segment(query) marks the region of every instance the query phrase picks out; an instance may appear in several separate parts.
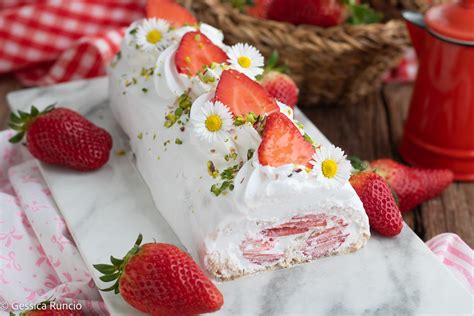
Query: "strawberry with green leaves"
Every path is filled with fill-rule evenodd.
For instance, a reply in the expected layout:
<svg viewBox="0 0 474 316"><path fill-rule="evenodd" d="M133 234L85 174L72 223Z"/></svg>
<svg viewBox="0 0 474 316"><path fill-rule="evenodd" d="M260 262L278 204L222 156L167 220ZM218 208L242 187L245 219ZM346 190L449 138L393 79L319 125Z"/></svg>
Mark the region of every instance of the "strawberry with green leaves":
<svg viewBox="0 0 474 316"><path fill-rule="evenodd" d="M272 97L289 106L294 108L298 100L299 90L296 84L292 78L286 74L289 68L285 65L279 65L278 62L279 56L277 51L273 51L266 65L264 74L261 80L261 83L264 88Z"/></svg>
<svg viewBox="0 0 474 316"><path fill-rule="evenodd" d="M386 180L398 196L400 210L404 212L408 211L425 201L437 196L447 187L453 182L453 174L450 170L444 169L429 169L408 167L390 159L380 159L370 162L369 166Z"/></svg>
<svg viewBox="0 0 474 316"><path fill-rule="evenodd" d="M109 133L105 130L95 125L78 113L72 110L64 108L57 108L50 106L40 112L36 107L32 106L30 114L19 110L18 114L12 113L10 117L10 122L9 126L18 132L15 136L9 140L13 143L18 143L26 136L26 145L31 154L39 160L49 164L64 166L81 171L89 171L98 169L107 163L112 145L112 139Z"/></svg>
<svg viewBox="0 0 474 316"><path fill-rule="evenodd" d="M294 25L305 24L314 25L324 27L329 27L339 25L346 21L351 24L366 24L379 22L381 18L381 14L373 10L366 4L360 4L355 0L273 0L268 9L267 15L269 19L296 24Z"/></svg>
<svg viewBox="0 0 474 316"><path fill-rule="evenodd" d="M99 278L105 282L114 282L111 286L101 291L113 291L117 294L120 293L124 300L140 311L153 315L191 315L214 312L220 309L223 304L223 296L190 256L174 245L159 243L148 243L141 245L142 235L140 234L132 249L121 259L111 257L111 264L97 264L93 266L104 275Z"/></svg>
<svg viewBox="0 0 474 316"><path fill-rule="evenodd" d="M393 196L390 188L381 176L373 172L362 171L351 176L350 183L355 190L363 204L364 208L369 219L369 223L371 228L380 234L387 237L392 237L398 235L401 231L403 227L403 221L400 210Z"/></svg>

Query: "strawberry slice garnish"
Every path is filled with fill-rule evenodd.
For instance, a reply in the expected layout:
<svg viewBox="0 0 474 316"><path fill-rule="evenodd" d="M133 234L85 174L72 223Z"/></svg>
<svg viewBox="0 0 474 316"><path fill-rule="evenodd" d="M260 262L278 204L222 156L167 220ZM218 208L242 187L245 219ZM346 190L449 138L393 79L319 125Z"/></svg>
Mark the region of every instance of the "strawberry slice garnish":
<svg viewBox="0 0 474 316"><path fill-rule="evenodd" d="M262 141L259 147L258 152L260 164L276 167L291 163L309 166L309 162L314 152L314 148L309 142L305 140L303 136L295 125L287 116L280 112L269 114L263 133Z"/></svg>
<svg viewBox="0 0 474 316"><path fill-rule="evenodd" d="M266 91L261 85L243 74L235 70L230 69L223 72L217 87L215 99L226 105L235 116L244 115L252 112L258 115L268 114L279 110L279 108L275 101Z"/></svg>
<svg viewBox="0 0 474 316"><path fill-rule="evenodd" d="M197 22L196 18L186 9L173 1L174 0L148 0L146 7L146 16L149 18L160 18L168 21L171 25L175 27L179 27L185 25L189 25L196 24Z"/></svg>
<svg viewBox="0 0 474 316"><path fill-rule="evenodd" d="M202 71L203 67L211 65L213 62L218 63L223 63L227 61L228 57L226 53L220 48L214 44L202 33L198 31L186 33L182 38L176 53L175 60L178 72L192 76L196 75L200 71Z"/></svg>

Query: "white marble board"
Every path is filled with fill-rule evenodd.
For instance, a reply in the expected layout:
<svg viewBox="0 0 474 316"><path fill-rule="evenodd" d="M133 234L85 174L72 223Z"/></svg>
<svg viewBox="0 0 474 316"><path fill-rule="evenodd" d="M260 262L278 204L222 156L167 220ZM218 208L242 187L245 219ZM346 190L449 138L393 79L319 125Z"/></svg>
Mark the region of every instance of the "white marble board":
<svg viewBox="0 0 474 316"><path fill-rule="evenodd" d="M473 311L473 300L407 225L397 238L388 239L373 235L364 249L353 254L322 259L289 269L263 273L233 281L216 284L224 295L225 303L218 315L417 315L421 314L454 315L471 315ZM103 286L91 264L106 262L111 254L117 257L124 255L140 232L144 234L146 241L156 240L181 246L175 235L156 209L149 192L134 165L133 156L130 152L125 156L112 155L109 163L99 171L90 173L80 173L41 164L40 167L84 259L94 276L96 283ZM59 105L74 108L111 133L114 140L114 151L128 148L126 136L114 120L108 107L107 78L80 81L43 88L28 89L8 94L8 100L13 110L28 109L33 103L40 108L57 101ZM102 293L105 302L112 315L142 315L125 303L121 298L110 293ZM299 118L310 129L308 133L321 143L328 142L323 134L298 111Z"/></svg>

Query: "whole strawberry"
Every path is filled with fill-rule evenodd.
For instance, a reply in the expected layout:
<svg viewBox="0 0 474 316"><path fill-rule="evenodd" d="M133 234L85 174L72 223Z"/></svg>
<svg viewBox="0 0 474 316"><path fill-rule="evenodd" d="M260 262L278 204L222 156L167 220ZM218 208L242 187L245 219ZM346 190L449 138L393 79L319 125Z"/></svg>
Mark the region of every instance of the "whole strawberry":
<svg viewBox="0 0 474 316"><path fill-rule="evenodd" d="M264 75L261 84L270 95L276 99L284 103L292 108L294 108L297 103L299 91L297 86L293 79L287 75L276 71L270 71Z"/></svg>
<svg viewBox="0 0 474 316"><path fill-rule="evenodd" d="M406 166L389 159L381 159L370 162L370 167L387 181L398 197L400 210L403 212L408 211L425 201L430 199L440 194L453 180L453 174L450 170L444 169L431 169L415 168Z"/></svg>
<svg viewBox="0 0 474 316"><path fill-rule="evenodd" d="M102 291L113 291L117 294L120 293L129 304L142 312L154 315L191 315L214 312L220 309L223 304L223 296L215 286L193 260L190 256L175 246L162 243L149 243L141 245L142 235L140 234L134 246L122 260L111 257L112 264L98 264L93 266L104 275L100 279L106 282L114 281L114 285Z"/></svg>
<svg viewBox="0 0 474 316"><path fill-rule="evenodd" d="M270 4L274 1L272 0L255 0L252 6L250 6L247 10L247 14L255 17L260 18L266 19L267 18L267 14Z"/></svg>
<svg viewBox="0 0 474 316"><path fill-rule="evenodd" d="M296 25L301 24L306 24L315 25L323 27L328 27L337 25L342 23L346 17L345 8L341 0L274 0L269 7L268 12L268 18L279 21L288 22Z"/></svg>
<svg viewBox="0 0 474 316"><path fill-rule="evenodd" d="M47 107L44 111L40 112L36 107L32 106L31 113L26 113L21 111L17 114L12 113L10 117L10 126L19 133L10 139L11 143L19 143L26 134L27 148L34 157L46 163L64 166L81 171L89 171L97 169L103 166L108 161L110 151L112 147L112 139L108 132L103 129L98 127L78 113L69 109L63 108L54 108L54 106Z"/></svg>
<svg viewBox="0 0 474 316"><path fill-rule="evenodd" d="M390 237L398 235L401 231L403 226L403 218L390 189L383 178L379 175L373 172L360 172L351 176L350 182L361 200L365 210L369 219L369 223L371 228L384 236Z"/></svg>

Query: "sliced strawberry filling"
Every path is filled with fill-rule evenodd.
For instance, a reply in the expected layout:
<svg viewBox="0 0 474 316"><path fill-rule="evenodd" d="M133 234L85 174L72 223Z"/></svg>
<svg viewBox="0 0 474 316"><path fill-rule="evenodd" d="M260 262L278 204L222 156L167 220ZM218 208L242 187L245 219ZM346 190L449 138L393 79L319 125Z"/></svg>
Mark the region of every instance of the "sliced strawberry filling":
<svg viewBox="0 0 474 316"><path fill-rule="evenodd" d="M294 216L288 221L273 227L267 228L263 230L254 238L247 238L241 242L240 247L243 256L249 261L255 264L264 265L276 262L284 256L284 248L290 246L292 242L303 242L301 249L301 255L316 258L329 255L340 247L345 241L350 234L344 230L348 225L343 219L336 216L329 216L326 214L310 214L308 215ZM287 238L292 236L294 236L293 240Z"/></svg>
<svg viewBox="0 0 474 316"><path fill-rule="evenodd" d="M314 215L296 216L292 217L291 220L276 227L263 230L262 233L265 236L272 237L276 237L285 236L303 233L308 231L309 229L317 227L323 227L327 225L326 214L317 214L319 215Z"/></svg>
<svg viewBox="0 0 474 316"><path fill-rule="evenodd" d="M308 246L304 249L303 253L312 257L320 257L329 255L333 251L339 248L349 235L348 233L344 233L343 228L345 227L336 227L338 226L315 232L310 235L306 242Z"/></svg>

